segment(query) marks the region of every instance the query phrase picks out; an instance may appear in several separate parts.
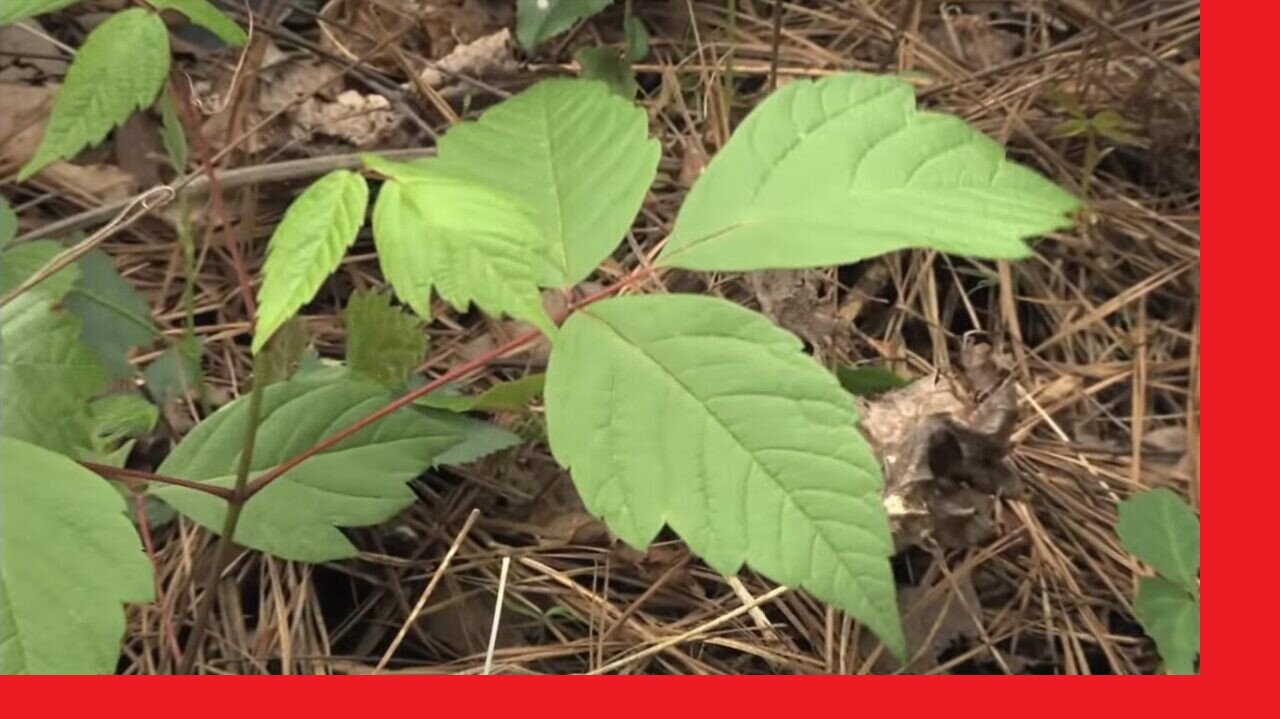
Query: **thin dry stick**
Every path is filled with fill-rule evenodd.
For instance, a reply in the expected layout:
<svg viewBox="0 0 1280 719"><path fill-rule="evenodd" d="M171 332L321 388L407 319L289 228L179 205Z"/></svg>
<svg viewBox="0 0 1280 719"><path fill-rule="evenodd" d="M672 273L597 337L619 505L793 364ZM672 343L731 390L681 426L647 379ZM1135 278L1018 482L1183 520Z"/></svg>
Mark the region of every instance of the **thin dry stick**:
<svg viewBox="0 0 1280 719"><path fill-rule="evenodd" d="M224 191L255 184L302 179L340 169L355 169L362 166L364 153L349 153L247 166L219 172L218 181ZM162 187L155 187L133 197L88 210L30 231L14 240L13 245L49 237L64 235L89 227L109 218ZM174 189L185 189L192 196L209 190L211 185L209 177L200 169L175 185ZM378 156L405 161L433 155L435 148L378 151ZM118 229L129 223L122 223L114 229Z"/></svg>
<svg viewBox="0 0 1280 719"><path fill-rule="evenodd" d="M61 252L37 271L0 299L0 307L6 306L13 300L79 259L111 235L116 229L128 225L154 208L171 200L175 194L175 189L165 184L153 188L135 197L104 227L85 240Z"/></svg>
<svg viewBox="0 0 1280 719"><path fill-rule="evenodd" d="M426 603L443 577L452 560L480 514L479 509L473 509L422 593L416 603L411 612L390 645L379 660L372 673L376 674L383 670L403 641L411 627L420 615Z"/></svg>
<svg viewBox="0 0 1280 719"><path fill-rule="evenodd" d="M688 631L663 641L650 647L607 664L587 673L593 675L607 673L644 658L660 653L666 649L694 638L751 611L757 607L780 596L790 590L789 586L779 586L758 598L710 621L704 623Z"/></svg>
<svg viewBox="0 0 1280 719"><path fill-rule="evenodd" d="M510 556L504 556L502 560L498 588L490 634L483 671L484 676L492 673L493 660L504 599L506 586L511 560Z"/></svg>

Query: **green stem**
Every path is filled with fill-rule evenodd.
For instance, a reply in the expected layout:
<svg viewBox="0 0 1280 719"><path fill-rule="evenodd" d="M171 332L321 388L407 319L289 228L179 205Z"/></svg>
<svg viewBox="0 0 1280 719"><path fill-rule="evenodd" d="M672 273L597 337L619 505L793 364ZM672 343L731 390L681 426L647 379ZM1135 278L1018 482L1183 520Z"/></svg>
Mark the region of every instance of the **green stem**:
<svg viewBox="0 0 1280 719"><path fill-rule="evenodd" d="M184 279L182 294L182 302L184 314L184 340L179 346L179 379L185 393L188 389L184 362L192 360L198 365L201 357L189 358L182 351L187 347L198 346L195 330L195 283L198 270L196 248L191 221L190 203L186 191L181 191L178 195L180 218L177 235L183 255ZM195 373L197 395L203 414L207 416L212 411L212 401L202 372Z"/></svg>
<svg viewBox="0 0 1280 719"><path fill-rule="evenodd" d="M255 379L250 395L243 447L238 463L234 486L230 497L214 558L204 582L204 594L178 670L179 675L191 673L208 625L216 595L217 583L230 562L233 554L234 535L245 504L251 496L247 491L256 442L257 431L261 416L265 383L257 378L265 376L262 359L255 359L254 375Z"/></svg>

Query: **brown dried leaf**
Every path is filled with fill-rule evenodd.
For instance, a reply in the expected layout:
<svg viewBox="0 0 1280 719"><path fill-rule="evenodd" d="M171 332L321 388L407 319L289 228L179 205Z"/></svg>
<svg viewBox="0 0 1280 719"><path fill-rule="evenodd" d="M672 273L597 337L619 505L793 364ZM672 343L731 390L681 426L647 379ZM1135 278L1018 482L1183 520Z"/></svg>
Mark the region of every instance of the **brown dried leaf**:
<svg viewBox="0 0 1280 719"><path fill-rule="evenodd" d="M1012 384L1007 380L976 404L952 384L937 378L926 378L871 400L861 400L864 432L883 462L885 478L884 498L899 549L932 538L946 547L967 547L987 540L995 534L994 499L1001 496L1021 497L1022 487L1007 460L1009 437L1018 415ZM970 357L990 357L989 351L974 351ZM980 370L981 364L973 361L971 368Z"/></svg>
<svg viewBox="0 0 1280 719"><path fill-rule="evenodd" d="M512 73L520 68L514 56L510 29L504 28L496 32L479 38L469 43L457 45L445 56L423 70L420 77L426 87L441 88L454 82L454 75L461 74L473 77L485 77Z"/></svg>

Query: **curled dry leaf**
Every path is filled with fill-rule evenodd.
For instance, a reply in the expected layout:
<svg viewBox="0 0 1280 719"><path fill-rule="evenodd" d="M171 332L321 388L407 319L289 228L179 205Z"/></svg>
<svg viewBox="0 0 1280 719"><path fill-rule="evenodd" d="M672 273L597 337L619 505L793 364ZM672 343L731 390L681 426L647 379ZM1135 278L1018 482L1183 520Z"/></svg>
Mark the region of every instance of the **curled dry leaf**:
<svg viewBox="0 0 1280 719"><path fill-rule="evenodd" d="M994 508L997 497L1021 497L1021 484L1007 461L1010 434L1017 417L1017 406L1012 383L1005 379L986 392L969 392L939 378L925 378L871 400L860 400L863 430L882 460L885 480L884 501L890 517L896 548L902 549L931 537L945 547L968 547L994 537ZM993 376L989 362L973 364L967 382L975 388L988 386ZM977 356L991 357L984 349Z"/></svg>
<svg viewBox="0 0 1280 719"><path fill-rule="evenodd" d="M426 86L439 89L454 83L454 76L460 74L476 77L488 77L505 74L517 70L519 66L514 57L512 37L509 29L504 28L499 31L479 38L469 43L457 45L452 51L423 70L419 77Z"/></svg>
<svg viewBox="0 0 1280 719"><path fill-rule="evenodd" d="M347 90L338 95L332 103L313 97L301 104L292 114L297 123L291 126L291 133L298 140L309 139L314 133L341 139L357 147L371 146L393 128L396 120L388 99L378 94L363 94L353 90Z"/></svg>

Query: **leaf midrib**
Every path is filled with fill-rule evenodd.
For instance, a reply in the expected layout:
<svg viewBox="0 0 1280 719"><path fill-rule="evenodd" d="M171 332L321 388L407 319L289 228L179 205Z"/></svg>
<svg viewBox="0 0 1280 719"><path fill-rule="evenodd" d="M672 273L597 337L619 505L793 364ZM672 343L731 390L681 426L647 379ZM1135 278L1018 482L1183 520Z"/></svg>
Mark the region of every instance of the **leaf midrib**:
<svg viewBox="0 0 1280 719"><path fill-rule="evenodd" d="M813 529L815 536L821 538L833 555L840 559L839 565L850 577L855 584L861 587L862 583L857 572L844 561L842 553L823 529L821 523L798 506L787 488L756 456L745 444L701 398L685 383L639 344L633 342L617 328L601 317L586 310L582 310L583 315L598 322L620 340L623 345L631 348L653 364L711 417L715 422L749 458L752 465L757 467L775 484L792 508L806 518ZM813 556L810 552L810 562L804 582L812 582L815 578L812 573L813 565ZM871 602L871 592L861 591L865 600Z"/></svg>

